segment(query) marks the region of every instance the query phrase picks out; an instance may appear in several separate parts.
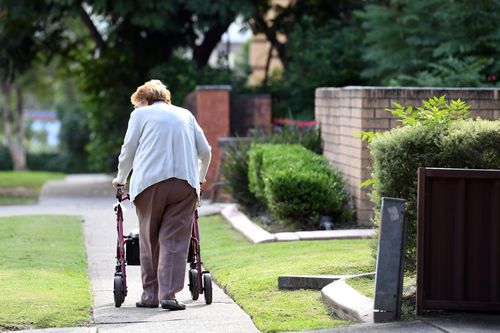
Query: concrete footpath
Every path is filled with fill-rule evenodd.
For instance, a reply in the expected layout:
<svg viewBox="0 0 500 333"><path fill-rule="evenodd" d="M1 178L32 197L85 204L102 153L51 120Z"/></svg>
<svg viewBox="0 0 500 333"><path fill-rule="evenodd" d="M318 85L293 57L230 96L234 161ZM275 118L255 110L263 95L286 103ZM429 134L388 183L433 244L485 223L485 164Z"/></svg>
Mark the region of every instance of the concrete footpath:
<svg viewBox="0 0 500 333"><path fill-rule="evenodd" d="M115 308L113 300L113 280L115 263L116 233L116 219L113 209L114 193L110 186L112 178L102 175L80 175L78 176L67 176L65 180L48 182L43 189L39 203L31 206L17 206L1 207L0 216L47 214L80 215L83 219L84 233L87 252L88 268L94 300L93 307L94 326L90 327L51 329L24 331L19 332L49 332L60 333L103 332L107 333L120 332L258 332L249 316L229 297L216 285L213 286L213 303L207 306L201 294L199 301L192 301L186 282L184 290L176 297L187 305L187 310L171 312L160 308L154 309L135 308L135 302L139 300L142 291L139 266L128 266L128 295L120 308ZM126 233L139 226L134 209L129 203L125 203L127 210L124 214L124 229ZM206 205L199 210L201 216L220 211L217 205Z"/></svg>

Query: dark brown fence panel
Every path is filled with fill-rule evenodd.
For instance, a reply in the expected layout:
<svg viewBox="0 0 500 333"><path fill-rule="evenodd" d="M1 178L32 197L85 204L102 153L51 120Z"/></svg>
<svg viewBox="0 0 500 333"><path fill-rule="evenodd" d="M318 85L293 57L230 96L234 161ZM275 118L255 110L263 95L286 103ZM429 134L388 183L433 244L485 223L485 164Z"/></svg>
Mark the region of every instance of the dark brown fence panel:
<svg viewBox="0 0 500 333"><path fill-rule="evenodd" d="M421 314L423 310L463 310L500 311L500 170L483 170L422 168L419 172L418 211L417 302L417 313Z"/></svg>

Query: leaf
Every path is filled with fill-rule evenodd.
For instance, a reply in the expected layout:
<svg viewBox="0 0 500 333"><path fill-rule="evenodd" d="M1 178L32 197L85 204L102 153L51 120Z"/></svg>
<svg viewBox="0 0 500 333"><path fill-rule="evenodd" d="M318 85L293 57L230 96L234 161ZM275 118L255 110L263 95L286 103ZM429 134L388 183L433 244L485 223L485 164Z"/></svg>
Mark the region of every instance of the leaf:
<svg viewBox="0 0 500 333"><path fill-rule="evenodd" d="M360 188L365 188L373 185L375 182L373 178L370 178L360 184L359 185Z"/></svg>

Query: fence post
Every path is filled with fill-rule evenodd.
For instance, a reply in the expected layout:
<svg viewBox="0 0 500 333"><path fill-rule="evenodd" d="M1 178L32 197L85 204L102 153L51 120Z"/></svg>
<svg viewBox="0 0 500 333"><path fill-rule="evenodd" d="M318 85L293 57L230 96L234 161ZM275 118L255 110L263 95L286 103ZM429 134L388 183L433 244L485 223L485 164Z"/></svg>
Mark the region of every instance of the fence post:
<svg viewBox="0 0 500 333"><path fill-rule="evenodd" d="M400 319L401 301L403 281L403 270L405 247L405 233L406 225L404 215L405 200L394 198L384 198L382 200L381 212L380 235L378 249L375 288L374 311L374 322L378 323L392 321Z"/></svg>

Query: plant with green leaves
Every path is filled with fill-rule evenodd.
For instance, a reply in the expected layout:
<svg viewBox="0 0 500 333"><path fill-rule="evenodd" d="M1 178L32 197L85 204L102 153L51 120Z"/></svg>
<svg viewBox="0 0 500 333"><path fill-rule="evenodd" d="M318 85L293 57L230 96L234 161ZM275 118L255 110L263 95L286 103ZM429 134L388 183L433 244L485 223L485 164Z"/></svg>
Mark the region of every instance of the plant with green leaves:
<svg viewBox="0 0 500 333"><path fill-rule="evenodd" d="M453 100L448 104L444 94L443 96L439 97L434 96L426 101L422 101L423 106L414 108L413 106L405 107L396 102L392 102L397 108L385 110L400 118L399 120L404 126L442 124L449 124L452 120L467 119L469 116L469 105L459 99Z"/></svg>
<svg viewBox="0 0 500 333"><path fill-rule="evenodd" d="M257 212L263 210L262 204L249 189L248 170L248 152L253 142L254 143L297 144L299 144L308 149L318 154L322 154L322 145L320 131L315 129L303 129L298 127L286 126L277 131L270 133L253 133L251 137L247 140L243 138L225 148L226 157L221 167L226 189L236 201L242 205L251 212Z"/></svg>
<svg viewBox="0 0 500 333"><path fill-rule="evenodd" d="M448 125L455 120L464 120L470 117L469 110L470 106L459 99L448 102L443 94L442 96L429 98L427 101L423 100L421 107L416 107L410 106L406 107L397 102L393 102L395 109L386 108L387 111L398 117L403 126L428 125ZM359 138L363 141L370 143L382 134L381 132L365 131L358 131L355 136ZM371 177L359 185L365 187L373 185L374 181Z"/></svg>
<svg viewBox="0 0 500 333"><path fill-rule="evenodd" d="M249 189L267 208L275 218L287 221L304 229L316 229L319 216L326 215L332 216L336 222L348 222L351 217L351 211L347 208L348 200L348 195L341 176L337 170L332 168L326 159L298 145L255 144L249 151L249 166L248 171Z"/></svg>
<svg viewBox="0 0 500 333"><path fill-rule="evenodd" d="M365 64L361 75L375 85L398 85L443 86L453 87L462 86L490 86L498 80L487 79L500 71L500 64L497 60L500 49L500 36L497 28L500 17L500 1L459 1L425 0L414 1L406 0L392 0L388 1L367 2L363 9L356 12L361 21L364 32L363 43L363 57Z"/></svg>
<svg viewBox="0 0 500 333"><path fill-rule="evenodd" d="M439 98L435 97L424 103L422 108L411 108L409 113L408 108L399 107L396 115L402 118L403 126L374 136L368 147L373 159L373 186L370 196L376 207L375 224L378 225L381 200L382 197L398 197L406 200L405 216L408 224L407 235L407 253L406 270L415 271L416 245L417 190L417 171L419 167L465 168L486 169L500 169L500 121L476 120L468 119L469 106L459 100L447 103L444 97ZM434 114L431 110L438 110Z"/></svg>

